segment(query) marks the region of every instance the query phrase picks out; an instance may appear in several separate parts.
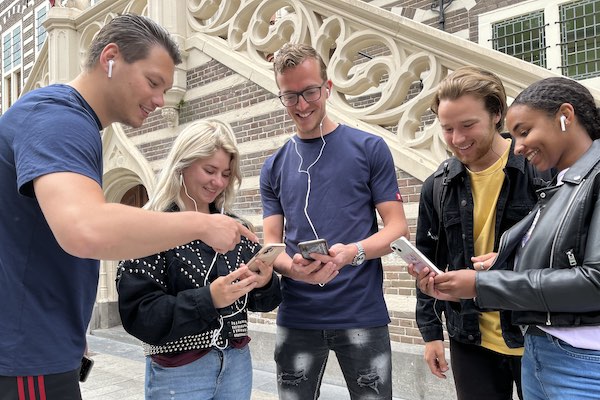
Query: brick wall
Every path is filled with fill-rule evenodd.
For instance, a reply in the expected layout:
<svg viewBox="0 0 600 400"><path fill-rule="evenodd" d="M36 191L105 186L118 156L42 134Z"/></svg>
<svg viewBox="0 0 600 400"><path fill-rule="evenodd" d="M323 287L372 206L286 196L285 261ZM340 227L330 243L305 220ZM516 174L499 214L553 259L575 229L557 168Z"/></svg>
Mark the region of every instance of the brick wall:
<svg viewBox="0 0 600 400"><path fill-rule="evenodd" d="M460 7L460 3L467 3L470 7L473 1L454 0L451 8L446 10L444 14L445 21L444 30L449 33L455 33L467 29L469 33L468 39L474 42L478 43L478 15L516 4L522 3L527 0L505 0L499 1L479 0L475 0L476 5L468 10L464 7ZM417 10L421 10L432 11L431 5L435 2L431 0L399 0L388 4L383 8L390 10L394 7L403 7L401 15L408 18L413 19ZM440 28L438 6L436 9L436 15L420 22L435 28ZM363 1L372 2L368 0Z"/></svg>

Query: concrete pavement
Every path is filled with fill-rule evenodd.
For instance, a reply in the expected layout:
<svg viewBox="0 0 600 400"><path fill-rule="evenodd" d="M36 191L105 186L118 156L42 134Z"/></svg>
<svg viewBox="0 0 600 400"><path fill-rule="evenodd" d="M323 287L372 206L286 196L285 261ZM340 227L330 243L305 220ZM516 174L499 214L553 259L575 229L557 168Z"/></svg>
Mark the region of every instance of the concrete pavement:
<svg viewBox="0 0 600 400"><path fill-rule="evenodd" d="M91 357L94 361L94 366L87 381L81 384L82 395L84 400L144 400L144 380L145 364L141 346L136 343L135 339L127 336L128 335L117 328L111 331L88 335L88 346ZM253 373L253 383L252 400L277 400L276 378L275 373L254 368ZM345 387L324 383L321 387L321 400L346 400L350 398Z"/></svg>

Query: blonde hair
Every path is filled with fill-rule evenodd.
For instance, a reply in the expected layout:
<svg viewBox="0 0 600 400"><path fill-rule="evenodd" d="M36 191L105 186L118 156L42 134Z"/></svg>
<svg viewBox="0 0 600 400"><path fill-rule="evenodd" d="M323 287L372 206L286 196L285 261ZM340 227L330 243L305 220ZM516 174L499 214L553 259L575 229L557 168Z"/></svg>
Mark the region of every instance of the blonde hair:
<svg viewBox="0 0 600 400"><path fill-rule="evenodd" d="M241 183L241 173L239 165L239 155L234 134L229 126L216 120L201 120L193 123L182 131L175 140L171 149L165 161L165 165L161 172L158 180L155 194L143 208L158 211L166 211L174 202L182 211L186 209L180 194L181 184L180 176L183 170L199 159L209 158L219 150L223 150L231 156L230 168L231 172L229 183L223 192L217 196L214 203L217 209L223 208L226 212L231 212L231 207L234 201L235 193Z"/></svg>

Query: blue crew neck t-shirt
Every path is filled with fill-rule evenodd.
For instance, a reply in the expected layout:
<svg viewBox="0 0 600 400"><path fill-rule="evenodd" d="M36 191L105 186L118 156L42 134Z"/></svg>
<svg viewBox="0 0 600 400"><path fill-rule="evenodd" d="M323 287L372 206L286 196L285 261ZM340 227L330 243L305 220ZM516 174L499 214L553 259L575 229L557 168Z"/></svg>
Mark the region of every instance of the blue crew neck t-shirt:
<svg viewBox="0 0 600 400"><path fill-rule="evenodd" d="M46 174L61 172L71 172L87 176L101 185L102 173L102 147L99 120L91 108L73 87L65 85L51 85L25 94L0 117L0 362L0 376L22 376L60 373L76 369L80 364L85 347L85 333L90 320L96 294L100 261L78 258L68 254L59 246L43 215L33 190L33 180Z"/></svg>
<svg viewBox="0 0 600 400"><path fill-rule="evenodd" d="M297 243L316 238L311 227L311 221L319 238L325 238L330 246L338 242L346 244L363 240L378 231L375 205L383 202L400 200L394 165L390 151L382 138L341 124L332 132L324 136L326 142L321 157L310 169L310 190L305 214L306 195L309 188L307 169L317 158L322 146L321 138L303 140L295 136L273 155L267 159L261 171L260 186L263 205L263 216L283 215L285 223L284 233L287 253L291 256L298 252ZM284 277L281 282L283 299L277 314L277 323L282 326L300 329L340 329L367 328L387 325L390 321L383 295L383 271L381 258L366 261L358 267L346 266L341 269L339 275L323 287L297 281Z"/></svg>

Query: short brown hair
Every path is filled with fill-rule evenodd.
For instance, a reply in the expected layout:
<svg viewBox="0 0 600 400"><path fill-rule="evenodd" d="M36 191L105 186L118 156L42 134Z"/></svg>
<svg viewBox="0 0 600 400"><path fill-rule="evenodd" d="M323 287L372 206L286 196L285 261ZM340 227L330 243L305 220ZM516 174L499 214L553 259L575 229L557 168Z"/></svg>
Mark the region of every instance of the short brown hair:
<svg viewBox="0 0 600 400"><path fill-rule="evenodd" d="M327 68L322 58L312 46L301 43L287 43L277 53L274 60L274 66L275 78L286 71L299 65L307 59L315 59L318 63L320 67L320 74L323 81L327 81Z"/></svg>
<svg viewBox="0 0 600 400"><path fill-rule="evenodd" d="M85 66L87 70L90 70L96 65L103 50L109 43L115 43L118 47L126 63L133 63L139 60L146 58L151 48L156 45L162 46L169 54L175 65L181 64L182 60L181 55L177 45L166 30L148 17L138 15L130 13L117 16L101 28L97 35L93 39L89 49Z"/></svg>
<svg viewBox="0 0 600 400"><path fill-rule="evenodd" d="M442 100L455 100L466 95L471 95L484 101L486 110L491 114L499 114L501 118L495 126L499 133L503 128L505 116L507 111L506 92L501 80L498 76L490 72L480 68L472 66L465 66L459 68L450 74L443 80L439 84L430 109L437 115L439 105Z"/></svg>

